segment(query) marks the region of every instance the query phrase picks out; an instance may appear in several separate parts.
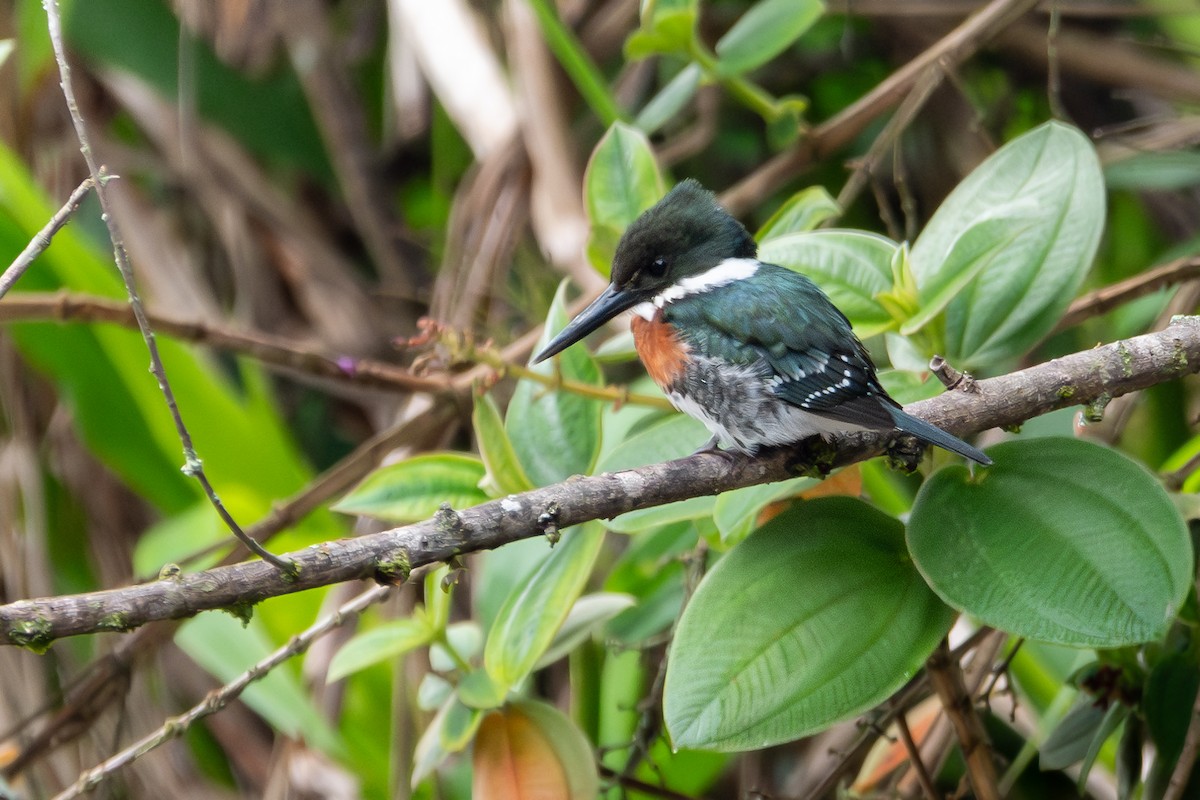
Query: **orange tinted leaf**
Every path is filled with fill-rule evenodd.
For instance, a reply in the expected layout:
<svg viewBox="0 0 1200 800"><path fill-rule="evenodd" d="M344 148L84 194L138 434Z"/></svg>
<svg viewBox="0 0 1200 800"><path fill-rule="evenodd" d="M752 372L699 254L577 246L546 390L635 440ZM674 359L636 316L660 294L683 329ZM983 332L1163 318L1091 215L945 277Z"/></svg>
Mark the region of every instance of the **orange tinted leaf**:
<svg viewBox="0 0 1200 800"><path fill-rule="evenodd" d="M476 737L474 755L473 797L482 800L555 800L570 796L566 775L554 748L530 718L518 709L507 707L485 716Z"/></svg>

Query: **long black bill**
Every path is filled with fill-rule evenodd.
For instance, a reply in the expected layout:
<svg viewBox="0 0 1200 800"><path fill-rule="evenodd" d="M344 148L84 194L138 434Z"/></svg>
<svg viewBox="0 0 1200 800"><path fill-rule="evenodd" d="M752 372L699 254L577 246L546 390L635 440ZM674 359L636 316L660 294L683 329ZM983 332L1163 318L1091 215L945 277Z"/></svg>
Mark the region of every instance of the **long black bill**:
<svg viewBox="0 0 1200 800"><path fill-rule="evenodd" d="M560 352L599 328L615 316L639 303L643 298L634 293L619 289L614 284L610 284L603 293L590 304L557 335L534 359L534 363L538 363Z"/></svg>

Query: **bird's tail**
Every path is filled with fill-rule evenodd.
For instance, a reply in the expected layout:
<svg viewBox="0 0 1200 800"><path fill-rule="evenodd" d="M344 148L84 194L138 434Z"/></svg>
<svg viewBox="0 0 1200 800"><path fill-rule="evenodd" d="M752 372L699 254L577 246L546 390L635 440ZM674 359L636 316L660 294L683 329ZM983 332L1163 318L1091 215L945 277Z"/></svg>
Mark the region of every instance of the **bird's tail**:
<svg viewBox="0 0 1200 800"><path fill-rule="evenodd" d="M991 465L993 460L979 450L956 437L933 425L910 415L899 408L888 407L896 428L923 441L940 447L963 456L983 466Z"/></svg>

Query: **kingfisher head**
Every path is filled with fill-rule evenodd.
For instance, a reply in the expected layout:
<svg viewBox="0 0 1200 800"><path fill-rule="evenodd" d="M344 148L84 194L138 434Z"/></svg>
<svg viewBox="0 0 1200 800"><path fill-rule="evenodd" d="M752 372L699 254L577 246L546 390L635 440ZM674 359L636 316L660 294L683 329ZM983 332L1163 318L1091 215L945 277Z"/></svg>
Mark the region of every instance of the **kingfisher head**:
<svg viewBox="0 0 1200 800"><path fill-rule="evenodd" d="M747 230L718 204L714 195L694 180L689 179L680 183L630 225L619 242L612 265L610 285L536 356L535 363L555 355L592 332L620 313L643 303L658 305L753 272L750 262L756 254L756 243Z"/></svg>

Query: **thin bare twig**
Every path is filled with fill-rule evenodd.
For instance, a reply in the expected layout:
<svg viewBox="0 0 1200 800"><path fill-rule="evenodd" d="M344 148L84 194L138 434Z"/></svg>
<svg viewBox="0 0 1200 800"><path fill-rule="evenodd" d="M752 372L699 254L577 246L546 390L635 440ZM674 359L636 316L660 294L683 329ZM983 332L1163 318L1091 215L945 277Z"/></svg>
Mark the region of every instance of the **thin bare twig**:
<svg viewBox="0 0 1200 800"><path fill-rule="evenodd" d="M898 713L895 720L900 736L923 792L927 800L940 800L941 796L936 787L922 758L919 750L908 725L905 713Z"/></svg>
<svg viewBox="0 0 1200 800"><path fill-rule="evenodd" d="M1035 5L1039 0L993 0L921 54L892 74L864 96L825 122L817 126L793 149L774 157L721 195L720 201L733 215L741 215L822 157L838 150L853 140L873 120L901 101L932 64L940 63L944 72L951 71L986 42Z"/></svg>
<svg viewBox="0 0 1200 800"><path fill-rule="evenodd" d="M249 685L269 674L274 668L293 657L303 653L320 637L351 620L368 607L385 599L392 590L392 586L377 586L363 592L314 624L228 683L207 695L203 700L184 713L168 719L156 730L79 776L75 783L56 796L54 800L69 800L91 791L117 771L162 745L181 736L198 721L219 711L242 694Z"/></svg>
<svg viewBox="0 0 1200 800"><path fill-rule="evenodd" d="M183 471L200 483L208 499L226 525L251 551L280 570L287 571L293 567L288 561L275 556L245 534L221 501L207 478L187 427L183 420L159 353L154 333L144 311L118 225L104 189L103 175L92 148L86 126L75 97L63 42L61 19L57 0L44 0L50 37L61 79L61 87L102 211L114 252L114 259L125 286L130 304L150 355L151 370L157 381L173 420L182 445L185 462Z"/></svg>
<svg viewBox="0 0 1200 800"><path fill-rule="evenodd" d="M267 365L321 378L364 386L434 393L449 391L452 387L449 376L424 377L412 374L406 367L377 360L335 355L299 346L290 339L257 331L245 331L222 325L181 319L145 310L145 317L157 333L252 357ZM102 297L65 292L20 294L0 304L0 322L51 320L88 323L101 322L137 329L136 315L128 304Z"/></svg>
<svg viewBox="0 0 1200 800"><path fill-rule="evenodd" d="M598 769L602 777L612 781L623 788L667 800L695 800L690 795L686 795L667 788L650 784L601 764Z"/></svg>
<svg viewBox="0 0 1200 800"><path fill-rule="evenodd" d="M1163 800L1182 800L1190 778L1197 756L1200 751L1200 692L1198 692L1193 704L1189 723L1183 745L1163 795Z"/></svg>
<svg viewBox="0 0 1200 800"><path fill-rule="evenodd" d="M861 158L837 197L837 204L844 209L851 205L878 167L884 156L898 141L901 134L913 121L937 88L943 83L945 72L940 63L935 62L926 68L916 80L911 90L900 104L895 113L872 144L867 154Z"/></svg>
<svg viewBox="0 0 1200 800"><path fill-rule="evenodd" d="M925 664L932 685L941 700L944 709L954 728L967 765L968 774L976 795L981 800L1001 800L992 752L982 722L976 710L973 698L966 688L959 663L952 658L948 647L944 641Z"/></svg>
<svg viewBox="0 0 1200 800"><path fill-rule="evenodd" d="M48 248L54 235L64 226L94 185L94 180L90 177L84 180L72 193L65 204L55 213L47 224L40 230L0 277L0 298L4 297L37 257ZM106 180L112 177L105 174L102 168L100 175L101 180Z"/></svg>
<svg viewBox="0 0 1200 800"><path fill-rule="evenodd" d="M1112 309L1165 287L1200 278L1200 257L1192 256L1177 259L1153 268L1120 282L1087 293L1074 300L1058 324L1055 330L1065 330L1092 317L1101 315Z"/></svg>

